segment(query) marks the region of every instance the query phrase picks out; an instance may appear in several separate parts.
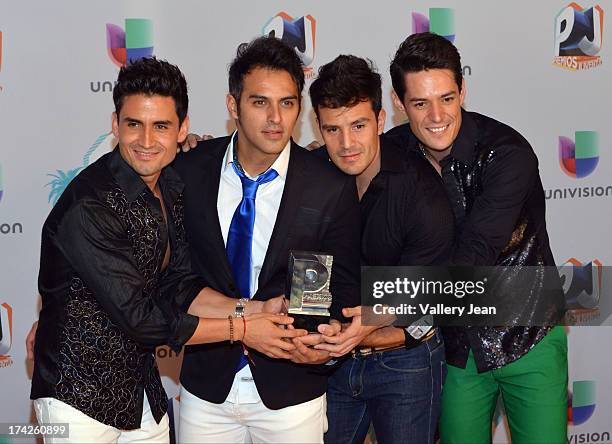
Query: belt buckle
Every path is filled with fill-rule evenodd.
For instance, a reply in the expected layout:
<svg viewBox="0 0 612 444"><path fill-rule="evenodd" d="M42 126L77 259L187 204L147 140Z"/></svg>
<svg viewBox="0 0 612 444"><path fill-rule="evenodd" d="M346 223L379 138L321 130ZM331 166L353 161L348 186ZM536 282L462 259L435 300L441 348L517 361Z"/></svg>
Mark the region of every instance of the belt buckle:
<svg viewBox="0 0 612 444"><path fill-rule="evenodd" d="M357 348L353 349L351 353L353 358L361 358L369 356L373 354L375 350L373 347L355 347Z"/></svg>

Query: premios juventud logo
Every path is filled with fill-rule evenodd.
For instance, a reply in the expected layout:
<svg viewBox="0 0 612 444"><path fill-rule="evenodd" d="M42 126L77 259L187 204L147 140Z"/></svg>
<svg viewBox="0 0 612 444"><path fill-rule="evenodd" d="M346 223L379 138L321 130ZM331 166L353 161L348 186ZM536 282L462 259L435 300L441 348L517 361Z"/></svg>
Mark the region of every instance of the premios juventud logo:
<svg viewBox="0 0 612 444"><path fill-rule="evenodd" d="M604 268L602 262L598 259L594 259L589 262L583 262L575 258L570 258L559 267L559 273L566 304L566 319L570 325L586 325L590 320L598 318L602 316L602 311L600 308L600 304L603 294Z"/></svg>
<svg viewBox="0 0 612 444"><path fill-rule="evenodd" d="M602 63L600 52L602 47L604 27L604 10L599 4L585 9L577 3L572 2L561 10L554 19L554 46L555 56L552 63L558 67L573 71L586 70L599 67Z"/></svg>
<svg viewBox="0 0 612 444"><path fill-rule="evenodd" d="M304 73L306 78L312 78L313 74L313 63L315 58L316 42L316 19L311 15L306 15L295 18L282 10L267 21L262 30L262 35L276 37L294 49L300 57L304 66Z"/></svg>

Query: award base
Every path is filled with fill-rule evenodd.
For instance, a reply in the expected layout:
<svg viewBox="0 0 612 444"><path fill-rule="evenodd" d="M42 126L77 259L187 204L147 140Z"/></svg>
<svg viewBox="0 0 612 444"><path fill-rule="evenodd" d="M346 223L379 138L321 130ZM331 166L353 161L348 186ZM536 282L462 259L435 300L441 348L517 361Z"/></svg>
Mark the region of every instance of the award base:
<svg viewBox="0 0 612 444"><path fill-rule="evenodd" d="M293 326L297 329L303 329L309 332L314 333L318 333L317 327L321 324L329 324L330 320L330 316L326 315L314 315L296 314L288 313L288 315L294 319Z"/></svg>

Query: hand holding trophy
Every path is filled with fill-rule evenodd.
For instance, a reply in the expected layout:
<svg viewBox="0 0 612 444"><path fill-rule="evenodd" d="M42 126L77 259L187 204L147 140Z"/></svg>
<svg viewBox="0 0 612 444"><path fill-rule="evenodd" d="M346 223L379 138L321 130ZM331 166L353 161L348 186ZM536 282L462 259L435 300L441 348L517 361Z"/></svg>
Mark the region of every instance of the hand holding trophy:
<svg viewBox="0 0 612 444"><path fill-rule="evenodd" d="M289 257L287 293L289 300L288 314L294 318L294 328L303 329L313 333L317 333L318 324L330 324L330 314L329 309L332 303L332 295L329 290L333 260L333 256L323 253L299 251L291 251Z"/></svg>

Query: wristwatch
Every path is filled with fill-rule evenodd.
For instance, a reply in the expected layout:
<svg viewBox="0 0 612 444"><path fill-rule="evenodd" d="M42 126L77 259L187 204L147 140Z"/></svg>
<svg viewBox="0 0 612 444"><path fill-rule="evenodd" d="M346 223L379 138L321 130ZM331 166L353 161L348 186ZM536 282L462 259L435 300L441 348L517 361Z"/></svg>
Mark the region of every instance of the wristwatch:
<svg viewBox="0 0 612 444"><path fill-rule="evenodd" d="M243 317L245 313L244 313L247 302L248 304L249 299L245 298L242 298L237 301L235 309L235 314L234 312L235 317Z"/></svg>

